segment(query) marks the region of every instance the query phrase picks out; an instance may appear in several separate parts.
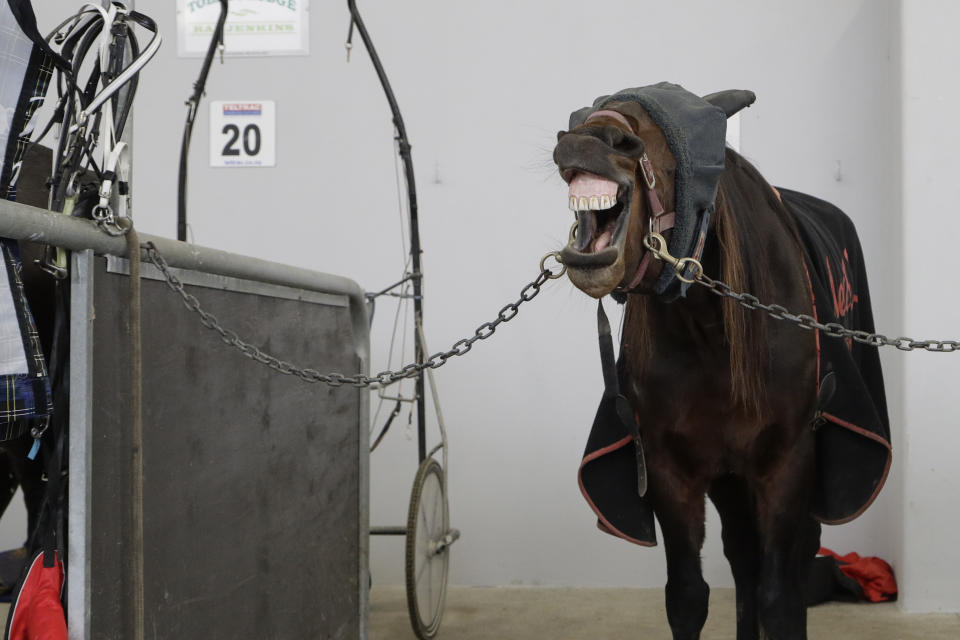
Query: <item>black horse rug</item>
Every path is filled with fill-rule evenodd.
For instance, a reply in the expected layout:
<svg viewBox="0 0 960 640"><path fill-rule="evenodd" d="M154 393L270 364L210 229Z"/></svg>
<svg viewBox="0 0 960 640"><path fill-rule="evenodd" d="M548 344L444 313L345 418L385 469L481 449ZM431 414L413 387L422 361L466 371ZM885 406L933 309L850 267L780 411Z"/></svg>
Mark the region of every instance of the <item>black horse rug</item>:
<svg viewBox="0 0 960 640"><path fill-rule="evenodd" d="M817 331L816 340L819 358L817 411L810 418L810 428L816 430L817 469L812 515L825 524L839 524L855 519L872 503L885 483L891 460L890 435L883 380L877 348L848 339L828 337ZM795 220L809 282L815 317L821 323L839 323L848 329L875 332L866 275L860 244L851 220L834 205L808 195L784 189L779 191L780 199ZM625 414L624 402L617 403L618 389L625 380L607 380L579 471L580 490L598 517L598 526L606 532L644 546L656 545L653 512L648 500L638 490L638 477L646 477L641 465L657 465L656 459L644 461L633 445L635 434L623 426L635 418ZM604 336L605 315L601 320L601 353L613 354L608 325Z"/></svg>

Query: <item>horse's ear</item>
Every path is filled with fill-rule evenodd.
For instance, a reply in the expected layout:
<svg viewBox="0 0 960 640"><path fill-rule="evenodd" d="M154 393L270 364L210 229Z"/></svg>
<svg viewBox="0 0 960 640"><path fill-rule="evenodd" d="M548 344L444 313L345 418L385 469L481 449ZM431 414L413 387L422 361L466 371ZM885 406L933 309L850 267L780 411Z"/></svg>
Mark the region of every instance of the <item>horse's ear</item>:
<svg viewBox="0 0 960 640"><path fill-rule="evenodd" d="M715 106L721 108L725 113L728 118L732 116L744 108L753 104L757 98L753 91L746 90L726 90L704 96L703 99Z"/></svg>

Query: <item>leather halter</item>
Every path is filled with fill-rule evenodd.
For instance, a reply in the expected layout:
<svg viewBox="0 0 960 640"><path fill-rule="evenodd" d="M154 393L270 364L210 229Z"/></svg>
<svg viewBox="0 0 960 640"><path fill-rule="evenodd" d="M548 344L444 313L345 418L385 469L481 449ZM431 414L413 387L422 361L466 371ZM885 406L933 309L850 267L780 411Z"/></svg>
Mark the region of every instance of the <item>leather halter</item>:
<svg viewBox="0 0 960 640"><path fill-rule="evenodd" d="M675 211L665 212L656 190L656 179L651 162L645 152L641 157L639 163L644 180L647 198L650 209L650 232L659 234L674 227L676 216ZM653 259L653 255L650 251L646 251L641 259L636 273L627 287L620 286L615 290L619 293L629 293L635 291L640 284Z"/></svg>
<svg viewBox="0 0 960 640"><path fill-rule="evenodd" d="M656 180L652 163L644 151L639 161L650 211L650 232L660 234L673 228L675 225L676 211L666 212L656 191ZM627 286L619 286L614 290L618 293L629 293L634 291L640 284L653 259L652 253L646 251L639 264L635 275ZM585 123L600 117L609 117L616 120L627 127L632 134L637 135L628 119L621 113L611 110L597 110L586 119Z"/></svg>

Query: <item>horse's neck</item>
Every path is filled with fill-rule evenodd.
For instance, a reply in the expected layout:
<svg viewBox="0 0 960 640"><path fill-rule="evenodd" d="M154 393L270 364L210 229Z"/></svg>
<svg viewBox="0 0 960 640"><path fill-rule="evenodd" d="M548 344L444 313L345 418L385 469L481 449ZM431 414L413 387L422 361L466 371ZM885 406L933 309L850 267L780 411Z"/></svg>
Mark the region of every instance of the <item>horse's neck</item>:
<svg viewBox="0 0 960 640"><path fill-rule="evenodd" d="M684 362L686 366L705 367L718 372L729 366L729 354L723 316L723 300L704 287L693 284L685 297L668 304L654 298L633 296L628 301L627 320L623 327L622 346L637 370L647 369L643 364L664 358ZM798 313L809 313L809 291L794 233L778 215L767 206L755 208L744 207L729 214L740 216L750 230L748 237L741 238L736 251L751 254L746 262L754 270L766 269L775 291L755 291L750 284L744 285L744 292L765 297L761 302L782 304ZM714 279L723 280L721 242L712 229L703 256L704 273Z"/></svg>
<svg viewBox="0 0 960 640"><path fill-rule="evenodd" d="M655 299L631 301L647 305L644 314L646 323L629 323L624 325L623 338L624 342L634 342L640 332L648 332L647 337L653 341L653 346L662 345L669 351L677 347L700 349L703 353L714 354L724 349L723 317L720 298L700 287L692 286L685 297L668 304Z"/></svg>

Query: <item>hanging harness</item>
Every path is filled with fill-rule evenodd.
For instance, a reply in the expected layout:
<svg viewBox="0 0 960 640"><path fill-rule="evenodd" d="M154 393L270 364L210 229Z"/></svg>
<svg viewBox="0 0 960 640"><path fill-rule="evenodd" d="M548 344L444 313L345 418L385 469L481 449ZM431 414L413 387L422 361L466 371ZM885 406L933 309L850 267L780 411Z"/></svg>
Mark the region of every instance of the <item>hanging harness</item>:
<svg viewBox="0 0 960 640"><path fill-rule="evenodd" d="M129 147L120 139L132 106L139 72L158 50L161 41L155 21L114 1L105 7L90 2L83 5L78 13L62 22L45 40L39 34L29 1L11 0L11 8L22 31L44 55L45 64L56 66L58 95L56 110L45 129L30 143L31 128L26 134L23 149L39 142L53 129L60 134L52 159L48 208L59 213L94 218L105 231L113 235L128 233L129 242L137 246L130 219ZM28 545L38 554L20 581L7 626L6 636L18 640L36 637L66 637L59 592L64 580L65 530L65 454L69 393L68 357L69 345L69 282L67 276L68 252L55 247L46 247L41 267L56 278L53 340L50 364L54 406L48 434L35 433L36 445L43 447L47 484L42 510ZM153 34L146 46L141 50L133 26L140 26ZM143 611L136 597L143 591L134 584L135 614ZM132 254L131 283L135 282L136 255ZM85 176L91 172L96 175L95 185L86 184ZM139 307L138 301L130 306L132 315ZM89 71L85 81L80 81L80 75ZM134 417L134 431L140 422Z"/></svg>

